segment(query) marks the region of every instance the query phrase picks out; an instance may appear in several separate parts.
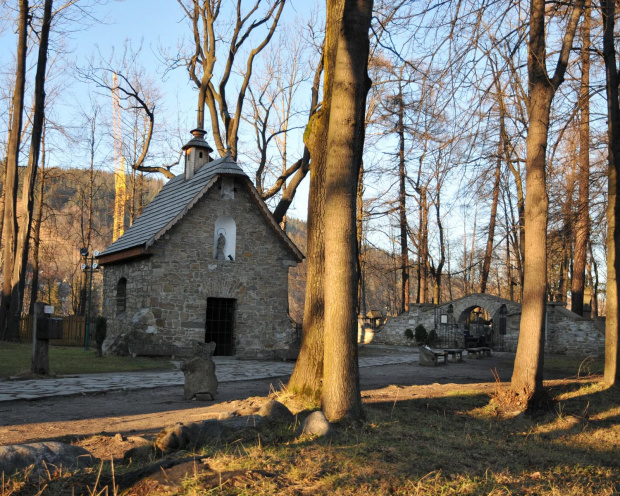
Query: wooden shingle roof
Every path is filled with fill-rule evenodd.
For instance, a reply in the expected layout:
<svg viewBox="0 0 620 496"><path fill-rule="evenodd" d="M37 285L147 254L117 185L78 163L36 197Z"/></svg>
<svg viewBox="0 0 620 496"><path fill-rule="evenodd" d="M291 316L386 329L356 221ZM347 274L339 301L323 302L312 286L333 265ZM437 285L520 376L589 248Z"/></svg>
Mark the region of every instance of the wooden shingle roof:
<svg viewBox="0 0 620 496"><path fill-rule="evenodd" d="M142 254L150 246L178 222L216 182L219 176L235 176L243 180L248 188L259 209L268 222L292 253L298 262L303 259L303 255L278 224L275 220L248 177L230 156L211 161L200 168L191 179L186 180L183 173L176 176L163 186L161 190L127 231L99 255L99 263L103 265Z"/></svg>

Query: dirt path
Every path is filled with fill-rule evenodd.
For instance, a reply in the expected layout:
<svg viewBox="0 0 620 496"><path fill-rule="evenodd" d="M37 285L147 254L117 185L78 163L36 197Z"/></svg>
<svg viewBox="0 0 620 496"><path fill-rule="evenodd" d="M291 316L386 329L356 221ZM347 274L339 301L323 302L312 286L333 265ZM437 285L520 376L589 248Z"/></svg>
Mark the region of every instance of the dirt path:
<svg viewBox="0 0 620 496"><path fill-rule="evenodd" d="M286 382L286 376L278 379L221 383L215 402L184 401L182 387L177 386L133 391L113 392L97 395L52 398L33 401L17 401L0 403L0 445L62 439L73 442L91 436L104 437L87 448L97 456L105 455L112 448L104 446L103 438L111 439L117 434L116 438L119 450L130 447L126 437L139 436L150 438L166 426L178 422L189 422L215 418L225 412L240 414ZM416 364L404 364L361 368L361 385L366 402L373 397L404 400L402 386L425 385L425 394L432 395L434 387L452 383L487 390L492 387L493 378L491 370L496 369L503 381L509 381L512 370L513 354L494 354L492 358L466 360L462 363L433 367L421 367Z"/></svg>

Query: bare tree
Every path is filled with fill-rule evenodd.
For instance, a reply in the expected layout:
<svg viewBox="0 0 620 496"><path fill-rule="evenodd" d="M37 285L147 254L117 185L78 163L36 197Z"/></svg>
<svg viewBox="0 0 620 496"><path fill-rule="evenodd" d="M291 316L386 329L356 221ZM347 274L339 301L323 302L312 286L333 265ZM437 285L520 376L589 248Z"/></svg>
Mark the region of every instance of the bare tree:
<svg viewBox="0 0 620 496"><path fill-rule="evenodd" d="M173 67L183 66L187 68L191 80L198 90L197 119L197 128L205 128L205 107L209 114L215 147L221 156L225 156L229 148L232 158L236 160L238 135L245 97L252 74L255 58L269 43L276 29L286 0L274 0L267 3L263 12L260 8L264 1L258 0L246 13L242 9L242 0L236 0L233 24L225 27L220 25L223 5L222 0L177 0L191 26L193 45L184 52L175 57L172 63ZM231 106L227 96L227 89L237 58L263 27L267 32L249 48L239 89L234 99L235 105ZM224 65L218 82L216 78L216 62L221 55L219 44L225 39L225 35L218 31L229 31L229 38L224 47L226 55L222 57ZM223 137L220 124L223 128Z"/></svg>
<svg viewBox="0 0 620 496"><path fill-rule="evenodd" d="M607 242L607 285L604 380L608 385L613 386L618 385L620 377L619 314L618 296L619 292L620 254L620 244L618 240L620 236L620 161L620 115L618 87L620 81L616 61L616 54L614 42L614 30L616 6L616 2L609 0L601 0L601 8L603 19L603 53L606 71L606 84L608 119L608 169Z"/></svg>
<svg viewBox="0 0 620 496"><path fill-rule="evenodd" d="M301 157L291 163L288 151L291 132L296 129L295 123L297 115L303 112L296 108L295 101L302 83L306 82L305 65L310 63L304 50L298 41L292 40L286 54L283 45L292 38L290 30L281 33L281 43L271 49L265 56L265 68L257 74L248 88L249 102L249 109L243 117L254 131L257 154L248 154L257 164L255 175L255 184L260 195L266 201L278 198L273 214L277 222L282 222L302 181L310 170L310 154L305 146ZM323 69L322 56L315 69L311 90L307 119L310 119L318 104L320 81ZM269 177L274 177L270 186ZM276 149L275 158L271 154ZM301 29L296 25L295 32Z"/></svg>
<svg viewBox="0 0 620 496"><path fill-rule="evenodd" d="M580 132L578 181L578 191L577 210L575 224L575 240L573 274L571 288L571 310L579 315L583 315L583 301L585 282L585 271L587 256L587 250L590 227L589 210L590 182L590 92L590 44L591 12L592 6L590 0L586 0L584 8L584 17L581 29L582 44L581 51L581 79L579 108L580 106Z"/></svg>
<svg viewBox="0 0 620 496"><path fill-rule="evenodd" d="M3 286L0 307L0 330L2 339L13 340L17 338L16 326L8 326L10 311L11 295L13 290L12 277L17 237L17 219L16 214L18 179L17 175L22 125L26 76L26 64L28 29L28 23L30 12L28 0L20 0L18 32L17 67L11 112L12 116L11 127L7 149L7 159L4 184L4 209L2 238L3 252Z"/></svg>
<svg viewBox="0 0 620 496"><path fill-rule="evenodd" d="M525 248L523 306L515 364L511 382L511 391L518 396L523 408L540 401L544 395L543 381L544 339L547 281L547 233L548 201L545 170L550 110L554 95L563 81L574 36L583 8L584 0L577 0L570 12L554 74L550 76L547 71L546 38L545 34L546 14L544 0L532 0L530 5L528 60L529 90L529 123L527 139L525 222Z"/></svg>
<svg viewBox="0 0 620 496"><path fill-rule="evenodd" d="M27 167L23 185L20 230L19 228L12 278L12 289L10 313L19 317L22 312L23 299L27 266L30 234L34 204L35 187L40 155L40 149L45 117L45 86L49 39L52 16L52 0L45 0L43 15L39 39L39 48L34 91L35 95L32 127L31 142ZM18 328L13 333L18 334Z"/></svg>
<svg viewBox="0 0 620 496"><path fill-rule="evenodd" d="M322 402L324 413L331 422L347 417L358 418L362 415L362 410L357 357L357 317L356 208L357 184L364 145L366 96L370 87L367 69L369 46L368 34L372 13L372 0L360 1L345 0L341 18L339 22L332 99L327 145L325 223L325 282L330 281L325 286L325 341L324 380ZM339 0L328 1L327 9L339 8Z"/></svg>
<svg viewBox="0 0 620 496"><path fill-rule="evenodd" d="M175 176L170 169L180 162L181 156L177 155L176 160L170 160L160 165L148 165L153 154L152 147L154 136L156 132L155 121L157 105L161 97L155 85L139 62L141 47L135 49L126 41L124 47L123 54L118 61L113 57L109 60L104 61L102 57L97 65L92 60L87 67L77 69L78 75L82 80L94 83L97 87L105 90L106 96L117 94L121 108L129 114L129 121L121 123L122 128L121 133L124 137L121 149L126 162L132 172L160 173L169 179Z"/></svg>

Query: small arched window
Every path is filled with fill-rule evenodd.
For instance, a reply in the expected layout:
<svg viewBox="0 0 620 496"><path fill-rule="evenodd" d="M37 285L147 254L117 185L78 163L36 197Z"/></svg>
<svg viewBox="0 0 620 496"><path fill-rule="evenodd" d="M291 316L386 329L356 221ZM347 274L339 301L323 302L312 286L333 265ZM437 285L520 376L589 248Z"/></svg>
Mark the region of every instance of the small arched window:
<svg viewBox="0 0 620 496"><path fill-rule="evenodd" d="M123 277L118 281L116 289L116 314L118 315L124 312L126 308L127 290L127 279Z"/></svg>

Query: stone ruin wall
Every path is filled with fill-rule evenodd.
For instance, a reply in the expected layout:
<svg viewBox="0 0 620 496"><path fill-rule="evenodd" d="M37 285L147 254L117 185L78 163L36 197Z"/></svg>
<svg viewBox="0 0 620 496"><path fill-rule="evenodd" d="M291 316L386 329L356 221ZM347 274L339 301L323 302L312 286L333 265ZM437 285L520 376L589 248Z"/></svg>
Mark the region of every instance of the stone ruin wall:
<svg viewBox="0 0 620 496"><path fill-rule="evenodd" d="M599 357L604 355L604 321L599 319L595 320L580 317L566 309L563 303L549 303L547 307L548 330L546 336L545 351L550 354L557 354L575 356L590 356ZM438 306L431 304L412 304L409 312L396 317L390 318L387 323L375 332L373 344L379 344L405 346L417 346L414 340L408 339L405 335L406 328L413 331L420 323L429 331L435 328L435 310ZM510 352L516 352L518 340L521 311L520 304L485 294L483 295L471 295L452 302L454 319L458 320L459 315L471 307L480 306L484 308L497 320L496 313L502 304L506 304L508 312L507 317L507 331L503 338L503 350ZM438 314L446 313L449 302L439 306ZM498 347L497 340L494 346Z"/></svg>

